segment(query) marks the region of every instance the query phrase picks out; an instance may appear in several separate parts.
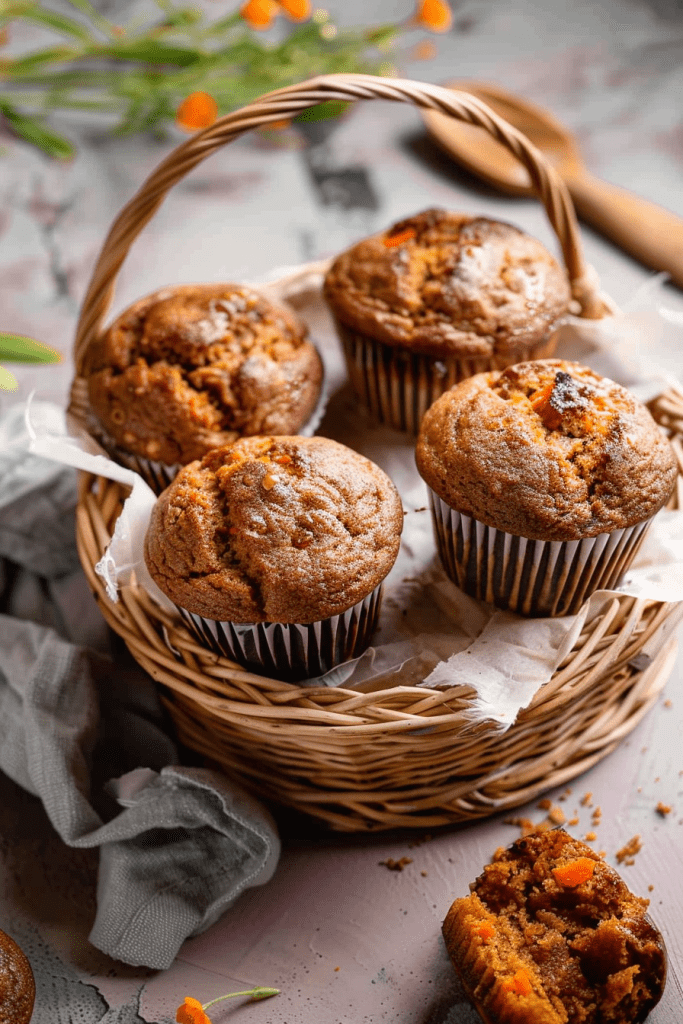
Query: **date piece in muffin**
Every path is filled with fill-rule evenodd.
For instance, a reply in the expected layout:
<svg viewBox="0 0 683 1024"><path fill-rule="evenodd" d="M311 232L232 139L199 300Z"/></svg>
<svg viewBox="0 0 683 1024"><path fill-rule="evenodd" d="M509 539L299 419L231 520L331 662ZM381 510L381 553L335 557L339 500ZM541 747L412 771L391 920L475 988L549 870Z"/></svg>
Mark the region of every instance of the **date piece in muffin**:
<svg viewBox="0 0 683 1024"><path fill-rule="evenodd" d="M565 614L576 609L592 591L614 585L634 556L651 519L670 497L676 480L676 459L671 445L646 408L621 386L581 365L558 360L537 360L476 376L460 383L437 401L425 415L416 450L417 468L429 487L437 541L444 566L453 580L474 596L517 611L534 614Z"/></svg>
<svg viewBox="0 0 683 1024"><path fill-rule="evenodd" d="M594 851L559 828L518 839L509 849L498 851L471 888L471 895L454 901L443 924L444 942L464 987L486 1024L640 1024L662 996L666 978L666 956L663 938L646 913L649 901L633 895L616 871L599 858Z"/></svg>
<svg viewBox="0 0 683 1024"><path fill-rule="evenodd" d="M31 1018L35 999L35 984L32 969L26 956L14 940L4 932L0 930L0 1024L28 1024Z"/></svg>
<svg viewBox="0 0 683 1024"><path fill-rule="evenodd" d="M90 404L100 433L104 432L114 455L176 467L202 457L207 451L244 435L297 433L310 417L318 401L322 379L322 361L292 309L275 304L255 290L236 284L172 286L138 301L119 316L87 354L87 372Z"/></svg>
<svg viewBox="0 0 683 1024"><path fill-rule="evenodd" d="M337 442L321 437L249 437L209 452L203 459L185 466L155 505L146 539L146 561L153 579L182 612L185 619L210 647L260 670L291 677L314 676L359 653L367 645L379 611L380 587L397 557L403 521L402 503L392 482L374 463Z"/></svg>
<svg viewBox="0 0 683 1024"><path fill-rule="evenodd" d="M555 345L554 333L568 311L571 295L565 272L540 242L509 224L480 217L475 218L433 208L395 224L385 232L363 240L336 258L325 279L324 293L344 345L351 380L362 399L379 419L399 429L417 431L422 415L441 393L462 379L482 371L502 368L520 360L551 355Z"/></svg>

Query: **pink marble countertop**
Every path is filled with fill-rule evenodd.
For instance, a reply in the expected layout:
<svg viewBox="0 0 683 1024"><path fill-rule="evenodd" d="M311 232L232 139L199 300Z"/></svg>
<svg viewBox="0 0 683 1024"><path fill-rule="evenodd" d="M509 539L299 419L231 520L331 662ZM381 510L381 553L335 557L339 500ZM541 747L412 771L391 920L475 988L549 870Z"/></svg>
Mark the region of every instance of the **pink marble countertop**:
<svg viewBox="0 0 683 1024"><path fill-rule="evenodd" d="M443 947L439 927L453 898L463 894L495 849L520 833L501 816L429 835L335 836L279 811L285 851L273 881L246 894L208 932L187 942L170 970L158 973L130 968L103 957L86 941L94 911L96 854L67 849L57 838L37 801L0 775L0 921L21 921L42 986L33 1024L170 1022L186 993L205 1000L257 984L279 987L282 994L264 1003L218 1006L212 1020L285 1024L358 1024L365 1021L425 1024L474 1024L478 1019L461 992ZM416 110L372 102L358 107L334 129L326 144L305 148L284 134L279 147L252 135L217 154L179 184L135 245L119 279L114 312L148 291L172 282L263 278L275 269L323 257L415 210L439 205L511 220L553 247L552 232L537 202L500 197L458 171L427 139ZM467 0L455 5L455 28L437 41L438 55L430 62L404 62L406 76L434 81L469 77L498 82L547 106L576 131L591 171L683 215L683 123L681 116L683 14L665 0L610 0L572 4ZM2 328L32 335L58 348L65 358L59 367L16 367L22 398L34 387L39 395L64 404L73 372L70 350L78 308L102 240L113 217L173 144L141 137L116 139L99 129L73 122L80 155L68 166L54 164L5 134L0 139L0 301ZM547 794L579 823L569 829L577 837L596 831L595 845L615 865L615 853L637 833L643 845L633 864L620 869L632 890L647 897L669 948L670 977L664 997L649 1019L654 1024L680 1024L683 1012L683 662L680 655L661 700L637 728L611 755L564 790ZM652 274L589 229L584 230L585 252L614 300L623 304ZM351 1L327 6L347 22L364 20L367 5ZM653 343L653 358L681 376L681 353ZM384 0L373 5L373 21L405 14L406 3ZM683 313L683 292L667 286L667 306ZM533 805L514 812L540 821L546 813ZM410 858L403 871L389 871L382 860ZM673 809L664 817L655 811L660 801ZM2 394L0 409L14 399Z"/></svg>

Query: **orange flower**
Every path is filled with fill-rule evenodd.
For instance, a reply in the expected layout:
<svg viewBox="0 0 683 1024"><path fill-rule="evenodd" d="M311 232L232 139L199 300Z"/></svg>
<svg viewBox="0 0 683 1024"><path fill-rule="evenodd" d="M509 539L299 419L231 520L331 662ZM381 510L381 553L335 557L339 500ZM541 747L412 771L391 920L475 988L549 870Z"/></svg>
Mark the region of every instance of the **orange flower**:
<svg viewBox="0 0 683 1024"><path fill-rule="evenodd" d="M296 21L303 21L310 17L312 12L310 0L279 0L279 5L289 18Z"/></svg>
<svg viewBox="0 0 683 1024"><path fill-rule="evenodd" d="M183 130L187 132L193 132L210 126L216 119L218 112L217 104L213 97L204 92L193 92L184 99L178 108L176 114L176 123Z"/></svg>
<svg viewBox="0 0 683 1024"><path fill-rule="evenodd" d="M192 997L186 996L182 1005L178 1007L176 1014L176 1021L180 1024L213 1024L205 1012L210 1006L227 999L238 997L248 997L255 1001L262 1000L278 994L280 989L257 986L252 989L231 993L218 997L203 1005L197 1000Z"/></svg>
<svg viewBox="0 0 683 1024"><path fill-rule="evenodd" d="M418 44L416 45L412 51L411 56L413 60L432 60L437 54L437 48L433 41L429 40L423 40Z"/></svg>
<svg viewBox="0 0 683 1024"><path fill-rule="evenodd" d="M415 19L421 26L435 32L446 32L451 27L452 21L452 13L447 0L419 0L418 7L416 12Z"/></svg>
<svg viewBox="0 0 683 1024"><path fill-rule="evenodd" d="M240 9L240 13L243 19L254 29L261 30L269 28L272 22L280 10L279 4L274 0L247 0Z"/></svg>
<svg viewBox="0 0 683 1024"><path fill-rule="evenodd" d="M201 1003L192 997L185 997L183 1004L178 1009L176 1015L176 1021L180 1024L212 1024L211 1020L206 1014Z"/></svg>

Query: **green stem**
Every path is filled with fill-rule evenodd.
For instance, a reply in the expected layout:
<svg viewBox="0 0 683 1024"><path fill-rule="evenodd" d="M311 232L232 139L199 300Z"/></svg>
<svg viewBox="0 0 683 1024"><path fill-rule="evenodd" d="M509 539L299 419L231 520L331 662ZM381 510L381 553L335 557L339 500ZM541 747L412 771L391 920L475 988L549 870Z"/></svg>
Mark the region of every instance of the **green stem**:
<svg viewBox="0 0 683 1024"><path fill-rule="evenodd" d="M275 988L269 988L258 986L249 990L230 993L217 998L203 1005L204 1010L221 1001L227 999L241 996L250 997L255 1000L267 998L279 994L280 990Z"/></svg>

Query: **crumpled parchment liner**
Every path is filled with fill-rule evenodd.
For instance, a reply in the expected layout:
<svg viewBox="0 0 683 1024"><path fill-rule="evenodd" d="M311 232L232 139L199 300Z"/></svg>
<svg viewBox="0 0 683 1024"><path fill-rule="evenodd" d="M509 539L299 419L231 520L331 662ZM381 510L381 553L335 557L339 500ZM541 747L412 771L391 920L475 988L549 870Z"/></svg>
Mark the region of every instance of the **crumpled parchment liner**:
<svg viewBox="0 0 683 1024"><path fill-rule="evenodd" d="M504 730L514 723L519 710L527 706L572 648L585 624L601 613L609 597L618 592L653 600L683 603L683 512L659 512L630 571L617 591L595 593L576 616L551 619L526 619L471 600L446 577L436 557L426 489L414 465L414 440L372 422L359 407L346 381L342 352L319 291L324 264L307 265L266 286L274 296L287 299L307 322L324 358L330 401L319 431L365 454L387 472L400 491L406 515L400 554L385 584L385 600L373 646L359 658L338 667L307 685L342 686L364 692L403 685L438 689L464 685L476 690L470 714L472 721L493 720ZM672 331L683 344L683 326L677 313L664 308L663 276L653 278L632 301L630 311L598 321L573 320L561 329L557 356L586 363L602 374L625 384L644 402L677 382L640 353L648 353L648 337ZM136 474L109 461L89 436L56 438L34 424L31 451L133 485L109 548L97 567L111 599L116 601L116 586L129 582L132 574L167 610L170 604L150 578L144 564L143 541L155 495Z"/></svg>

